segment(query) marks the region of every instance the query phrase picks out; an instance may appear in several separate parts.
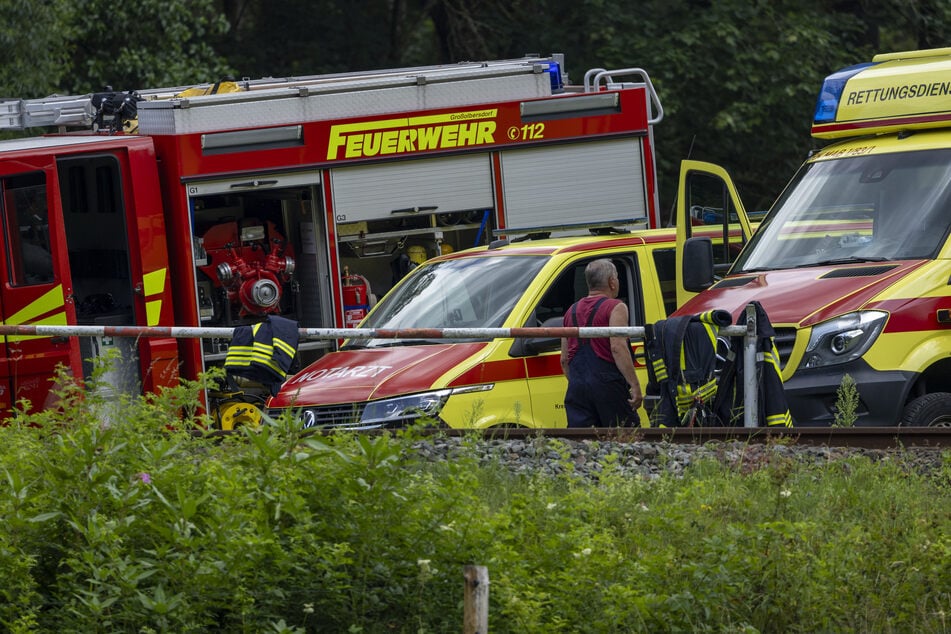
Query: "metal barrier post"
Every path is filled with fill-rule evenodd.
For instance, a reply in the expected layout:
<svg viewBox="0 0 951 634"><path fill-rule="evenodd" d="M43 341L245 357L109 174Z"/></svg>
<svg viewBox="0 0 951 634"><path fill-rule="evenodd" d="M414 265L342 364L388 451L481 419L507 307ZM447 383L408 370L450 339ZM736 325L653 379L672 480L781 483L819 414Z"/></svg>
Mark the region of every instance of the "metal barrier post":
<svg viewBox="0 0 951 634"><path fill-rule="evenodd" d="M755 307L751 304L746 306L746 332L744 338L744 378L743 382L744 396L744 427L758 427L758 402L757 359L757 328Z"/></svg>

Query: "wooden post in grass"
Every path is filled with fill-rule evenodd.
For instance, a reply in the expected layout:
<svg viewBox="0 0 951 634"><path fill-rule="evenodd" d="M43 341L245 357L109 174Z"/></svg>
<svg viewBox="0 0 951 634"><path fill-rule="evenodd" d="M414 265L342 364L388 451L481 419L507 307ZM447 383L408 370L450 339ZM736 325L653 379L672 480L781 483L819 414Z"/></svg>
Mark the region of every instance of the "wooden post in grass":
<svg viewBox="0 0 951 634"><path fill-rule="evenodd" d="M464 570L465 587L464 596L464 634L487 634L488 628L489 582L487 567L474 565L465 565Z"/></svg>

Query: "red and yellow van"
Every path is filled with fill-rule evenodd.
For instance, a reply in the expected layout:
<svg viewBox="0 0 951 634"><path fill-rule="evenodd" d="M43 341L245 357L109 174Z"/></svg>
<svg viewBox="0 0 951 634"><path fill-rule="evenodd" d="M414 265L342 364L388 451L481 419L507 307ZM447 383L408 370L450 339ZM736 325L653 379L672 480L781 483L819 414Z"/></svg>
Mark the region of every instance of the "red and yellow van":
<svg viewBox="0 0 951 634"><path fill-rule="evenodd" d="M352 339L288 379L277 396L269 400L269 416L277 417L290 407L307 427L340 427L356 429L401 426L423 417L457 429L514 426L538 428L566 427L563 398L567 384L559 364L560 339L497 338L480 340L412 339ZM414 270L380 300L362 323L361 328L390 329L421 328L498 328L559 326L568 307L587 292L583 268L594 259L609 258L617 265L621 286L620 298L630 306L630 326L640 326L665 318L676 308L675 269L676 235L674 229L653 229L622 234L515 241L448 254L429 260ZM737 252L743 233L736 230L728 241L736 243L722 253ZM642 357L637 364L643 386L648 382ZM705 231L721 247L723 241L715 227ZM642 342L633 343L636 354Z"/></svg>
<svg viewBox="0 0 951 634"><path fill-rule="evenodd" d="M693 277L708 257L703 239L693 235L690 223L678 223L678 238L684 254L677 271L686 291L706 290L692 299L681 294L683 314L723 308L737 316L751 300L761 303L776 330L786 394L795 426L834 424L844 375L849 375L858 384L857 425L951 426L951 109L951 48L878 55L871 62L844 69L826 78L818 100L812 133L818 140L835 140L810 156L779 197L726 276ZM682 168L679 218L689 218L693 184L722 189L730 199L736 215L745 215L727 172L713 165L686 161Z"/></svg>

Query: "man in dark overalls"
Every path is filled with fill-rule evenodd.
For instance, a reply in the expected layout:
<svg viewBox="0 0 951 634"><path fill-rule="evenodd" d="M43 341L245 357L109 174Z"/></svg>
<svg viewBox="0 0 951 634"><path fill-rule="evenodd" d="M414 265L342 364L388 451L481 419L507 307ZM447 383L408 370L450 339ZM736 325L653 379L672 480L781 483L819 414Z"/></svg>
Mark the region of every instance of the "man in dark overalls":
<svg viewBox="0 0 951 634"><path fill-rule="evenodd" d="M630 346L627 337L563 338L561 342L561 367L568 379L568 386L564 402L569 427L609 427L639 425L637 410L643 399L640 385L636 375ZM628 307L617 298L620 284L615 265L608 259L599 259L588 264L584 272L589 294L571 306L565 315L563 323L565 327L602 327L611 326L626 327L630 325Z"/></svg>

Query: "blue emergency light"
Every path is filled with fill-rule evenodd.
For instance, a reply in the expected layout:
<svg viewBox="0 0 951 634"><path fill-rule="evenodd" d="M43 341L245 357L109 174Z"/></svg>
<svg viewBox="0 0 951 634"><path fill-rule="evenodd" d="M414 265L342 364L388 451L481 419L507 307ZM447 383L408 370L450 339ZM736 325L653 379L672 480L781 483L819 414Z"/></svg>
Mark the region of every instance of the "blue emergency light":
<svg viewBox="0 0 951 634"><path fill-rule="evenodd" d="M817 102L814 118L814 125L835 122L838 105L847 81L862 70L873 65L873 62L866 62L841 69L830 75L824 81Z"/></svg>
<svg viewBox="0 0 951 634"><path fill-rule="evenodd" d="M547 72L550 76L551 90L553 94L563 91L563 82L559 62L549 61Z"/></svg>

